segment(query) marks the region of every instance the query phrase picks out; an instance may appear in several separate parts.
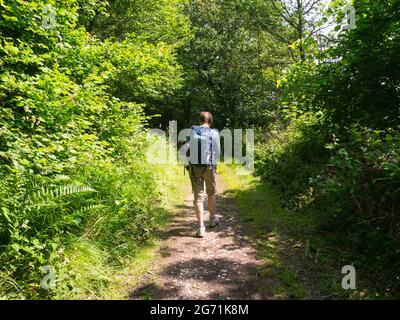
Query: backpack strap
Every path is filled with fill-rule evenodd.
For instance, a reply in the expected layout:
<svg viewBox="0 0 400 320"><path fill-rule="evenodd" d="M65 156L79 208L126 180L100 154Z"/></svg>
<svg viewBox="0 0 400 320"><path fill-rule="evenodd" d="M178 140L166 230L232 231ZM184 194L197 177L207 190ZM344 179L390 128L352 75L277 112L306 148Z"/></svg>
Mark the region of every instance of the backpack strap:
<svg viewBox="0 0 400 320"><path fill-rule="evenodd" d="M212 131L210 127L210 132L209 136L210 140L210 160L212 166L213 164L213 140Z"/></svg>

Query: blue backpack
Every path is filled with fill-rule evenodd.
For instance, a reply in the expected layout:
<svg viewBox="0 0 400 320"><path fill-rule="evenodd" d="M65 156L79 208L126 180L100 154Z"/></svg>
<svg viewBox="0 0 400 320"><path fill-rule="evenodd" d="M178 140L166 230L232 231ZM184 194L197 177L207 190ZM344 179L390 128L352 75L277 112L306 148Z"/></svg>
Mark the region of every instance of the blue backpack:
<svg viewBox="0 0 400 320"><path fill-rule="evenodd" d="M212 131L209 127L205 126L193 126L191 129L193 130L192 134L191 143L191 150L196 149L195 153L197 153L195 159L190 159L195 161L191 162L190 164L203 165L212 165L212 146L213 142L212 135Z"/></svg>

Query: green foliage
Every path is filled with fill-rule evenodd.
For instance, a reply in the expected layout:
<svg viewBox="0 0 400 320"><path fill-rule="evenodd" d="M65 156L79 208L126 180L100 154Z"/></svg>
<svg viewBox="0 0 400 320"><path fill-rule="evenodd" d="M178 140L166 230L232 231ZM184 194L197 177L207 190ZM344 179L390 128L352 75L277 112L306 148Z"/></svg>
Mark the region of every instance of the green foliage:
<svg viewBox="0 0 400 320"><path fill-rule="evenodd" d="M107 265L118 265L150 237L160 222L159 204L163 198L160 169L145 163L146 125L165 126L171 120L178 120L181 125L191 125L197 112L204 109L214 112L216 127L251 127L256 129L259 137L268 138L257 145L257 174L277 188L286 207L312 216L315 232L324 232L333 245L344 249L345 259L355 261L357 268L369 275L378 283L371 290L391 296L398 295L399 243L399 119L400 89L399 68L400 3L396 0L374 1L354 0L357 28L344 30L342 6L349 1L343 0L332 1L325 17L315 24L322 2L239 0L188 1L184 0L44 1L0 1L0 296L10 298L95 297L107 285L110 273L105 271ZM60 274L57 292L40 290L43 265L53 265ZM331 33L321 34L317 28L332 20L336 26ZM53 25L46 24L50 4L55 11ZM99 269L92 267L98 261Z"/></svg>
<svg viewBox="0 0 400 320"><path fill-rule="evenodd" d="M267 143L260 143L256 149L256 173L266 181L273 183L279 190L285 199L291 202L297 199L308 185L308 180L321 166L327 158L327 153L324 149L325 142L327 138L327 132L323 125L323 117L310 114L304 114L290 124L287 128L276 131L270 131Z"/></svg>
<svg viewBox="0 0 400 320"><path fill-rule="evenodd" d="M329 162L327 171L324 175L316 176L311 182L315 191L315 206L323 205L326 209L320 213L320 227L332 233L337 243L341 243L353 252L357 253L356 259L359 264L371 274L379 280L377 286L381 291L386 290L388 294L396 294L398 286L394 280L399 276L398 269L399 264L397 257L400 251L399 241L400 229L398 212L400 204L398 194L400 186L399 147L399 133L394 134L367 130L354 130L354 135L351 144L339 143L332 146L334 153ZM345 238L341 238L336 229L338 229L349 235Z"/></svg>
<svg viewBox="0 0 400 320"><path fill-rule="evenodd" d="M400 289L398 281L399 255L399 164L399 66L397 57L400 7L398 1L387 0L376 3L365 0L356 0L354 4L357 15L357 28L341 32L336 43L331 43L322 50L318 43L314 44L316 50L308 52L307 59L291 67L278 84L282 89L282 112L286 117L286 125L264 145L258 147L257 173L280 190L283 202L291 209L313 216L315 234L323 232L332 245L342 249L340 260L354 263L362 277L369 278L364 285L367 293L375 297L397 297ZM342 2L337 1L331 5L336 10ZM343 14L338 16L339 21Z"/></svg>
<svg viewBox="0 0 400 320"><path fill-rule="evenodd" d="M365 0L354 1L356 13L357 28L342 32L336 45L331 45L332 49L320 51L310 55L310 62L298 64L286 79L286 88L283 102L289 103L297 103L302 110L322 111L337 125L344 129L356 124L374 129L396 128L399 124L399 114L398 110L399 100L399 65L397 54L400 48L399 33L400 6L398 1L387 0L376 3Z"/></svg>
<svg viewBox="0 0 400 320"><path fill-rule="evenodd" d="M115 0L110 2L105 15L99 11L93 20L89 28L90 32L102 38L116 38L121 40L132 35L141 42L154 44L159 43L164 43L178 47L185 44L191 32L187 17L183 13L182 9L186 1L174 0Z"/></svg>
<svg viewBox="0 0 400 320"><path fill-rule="evenodd" d="M100 13L93 19L89 29L92 34L105 40L107 52L106 59L111 59L113 65L117 68L109 80L111 91L114 96L126 101L132 101L143 104L146 114L158 116L155 120L148 120L154 127L158 127L160 123L159 115L163 115L162 124L165 128L171 119L173 111L177 109L177 95L176 90L182 87L184 78L182 68L177 61L175 51L185 45L193 35L188 18L183 12L183 8L186 1L176 0L138 0L132 1L119 0L110 2L105 15Z"/></svg>
<svg viewBox="0 0 400 320"><path fill-rule="evenodd" d="M67 292L81 292L71 285L81 285L68 276L68 268L77 253L71 248L88 248L76 244L84 240L91 253L97 252L105 264L114 263L150 238L159 221L160 212L158 208L161 197L156 180L157 168L146 163L145 152L147 147L145 126L149 119L144 113L145 104L156 99L163 100L181 86L181 71L175 60L174 29L169 40L148 42L145 33L133 32L123 41L115 41L111 33L103 40L87 32L95 29L93 23L111 16L106 2L70 1L53 1L0 1L0 165L0 295L12 298L54 298L62 291L64 296L68 296ZM62 275L55 291L41 290L42 269L46 265L51 265ZM166 9L158 4L156 8L173 29L179 24L179 13L171 3ZM48 4L53 5L56 23L48 28L42 23ZM153 27L161 31L160 22L154 22ZM99 288L108 281L99 278ZM146 8L138 7L139 11L146 12Z"/></svg>
<svg viewBox="0 0 400 320"><path fill-rule="evenodd" d="M215 113L215 126L221 129L225 127L263 126L274 118L277 107L277 98L279 92L274 83L279 77L282 66L286 65L287 53L284 46L274 41L272 37L259 22L254 9L260 6L260 1L199 1L189 1L185 7L185 11L190 19L194 35L190 42L179 50L179 58L186 73L186 80L181 95L181 104L178 110L174 112L174 117L182 120L186 126L197 117L198 112L205 109Z"/></svg>

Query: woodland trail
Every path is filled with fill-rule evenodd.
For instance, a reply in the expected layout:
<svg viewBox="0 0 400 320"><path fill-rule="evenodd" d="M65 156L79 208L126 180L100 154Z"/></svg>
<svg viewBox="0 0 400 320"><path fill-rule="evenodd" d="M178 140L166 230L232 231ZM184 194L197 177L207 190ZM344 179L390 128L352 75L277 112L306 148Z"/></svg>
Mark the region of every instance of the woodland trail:
<svg viewBox="0 0 400 320"><path fill-rule="evenodd" d="M175 216L171 225L162 235L163 243L159 250L158 257L153 268L141 282L140 286L131 293L131 299L253 299L262 299L267 298L261 289L256 269L263 263L257 259L257 252L250 244L237 223L235 205L232 199L225 196L222 189L224 184L218 176L219 195L218 202L218 213L221 218L220 224L212 229L208 229L205 238L201 239L193 237L196 224L192 205L193 197L190 190L186 190L186 199L178 215ZM264 281L275 281L271 279L263 280L263 286L267 285ZM205 217L208 222L208 210Z"/></svg>

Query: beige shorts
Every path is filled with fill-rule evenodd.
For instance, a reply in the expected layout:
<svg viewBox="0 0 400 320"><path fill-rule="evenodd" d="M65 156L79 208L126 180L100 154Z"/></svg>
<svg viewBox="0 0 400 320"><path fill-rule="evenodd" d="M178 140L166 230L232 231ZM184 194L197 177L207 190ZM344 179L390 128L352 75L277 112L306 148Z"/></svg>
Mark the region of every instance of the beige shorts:
<svg viewBox="0 0 400 320"><path fill-rule="evenodd" d="M194 166L189 167L189 173L192 185L194 196L194 202L203 202L205 199L205 194L207 193L208 196L217 195L217 191L216 187L215 176L216 175L215 170L213 166L208 166L204 167L200 166ZM204 190L204 185L206 189L206 192Z"/></svg>

